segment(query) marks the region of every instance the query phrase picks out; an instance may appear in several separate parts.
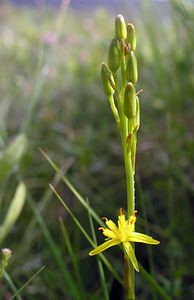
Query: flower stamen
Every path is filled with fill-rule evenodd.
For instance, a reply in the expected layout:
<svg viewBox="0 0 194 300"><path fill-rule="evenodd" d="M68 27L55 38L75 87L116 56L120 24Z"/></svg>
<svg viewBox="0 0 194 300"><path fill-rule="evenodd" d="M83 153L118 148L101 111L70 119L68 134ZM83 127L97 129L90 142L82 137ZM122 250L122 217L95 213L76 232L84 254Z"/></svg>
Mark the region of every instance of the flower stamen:
<svg viewBox="0 0 194 300"><path fill-rule="evenodd" d="M108 218L107 217L103 217L100 219L105 220L106 223L108 220Z"/></svg>
<svg viewBox="0 0 194 300"><path fill-rule="evenodd" d="M98 230L101 231L101 230L104 231L106 229L102 227L99 227Z"/></svg>

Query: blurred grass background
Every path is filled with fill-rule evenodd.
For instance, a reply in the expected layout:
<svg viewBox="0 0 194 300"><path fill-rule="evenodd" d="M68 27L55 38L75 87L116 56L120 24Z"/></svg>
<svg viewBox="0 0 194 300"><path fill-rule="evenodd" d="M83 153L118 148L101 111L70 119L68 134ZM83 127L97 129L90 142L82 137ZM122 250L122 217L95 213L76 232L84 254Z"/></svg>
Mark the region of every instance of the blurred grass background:
<svg viewBox="0 0 194 300"><path fill-rule="evenodd" d="M28 146L20 161L15 163L7 174L1 176L0 203L0 219L3 220L20 177L27 186L28 194L27 201L19 219L0 246L12 248L13 254L8 272L18 289L33 276L42 265L47 266L20 294L21 299L98 299L102 297L95 259L88 258L89 245L60 204L49 190L48 183L53 182L84 227L90 231L87 213L79 204L51 168L38 149L43 148L63 171L83 196L89 199L91 205L101 217L106 215L115 219L120 207L125 207L125 188L123 164L119 136L107 101L102 91L100 79L100 67L102 62L107 60L107 51L114 29L114 17L102 8L94 11L81 12L68 9L67 0L60 9L52 9L45 7L38 9L16 7L2 3L0 10L0 79L0 149L2 153L18 134L24 134L27 138ZM138 36L139 88L145 89L141 96L141 126L139 134L136 181L136 207L139 213L137 229L151 233L162 242L158 248L151 249L146 246L136 246L137 258L173 299L194 299L194 264L193 257L194 241L193 236L194 146L193 133L194 119L193 115L194 81L194 4L190 1L171 0L167 17L158 19L143 0L138 14L130 18L125 14L126 21L133 21L137 29ZM153 293L141 274L137 274L137 299L160 299ZM63 219L75 257L78 279L59 222L59 217ZM8 282L4 279L0 285L0 298L9 299L13 292ZM106 254L121 274L119 252L113 250ZM110 288L112 283L112 276L106 271L106 276ZM73 291L80 287L80 298ZM98 242L103 241L99 233Z"/></svg>

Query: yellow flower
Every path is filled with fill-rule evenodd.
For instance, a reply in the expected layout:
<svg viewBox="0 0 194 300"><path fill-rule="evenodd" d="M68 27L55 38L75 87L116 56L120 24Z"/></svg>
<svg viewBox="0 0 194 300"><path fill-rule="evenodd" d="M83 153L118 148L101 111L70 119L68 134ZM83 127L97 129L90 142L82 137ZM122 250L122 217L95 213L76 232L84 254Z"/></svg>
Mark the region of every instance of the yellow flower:
<svg viewBox="0 0 194 300"><path fill-rule="evenodd" d="M118 226L111 220L109 220L105 217L104 217L107 228L100 227L99 230L103 230L102 231L105 237L107 237L105 242L89 252L89 255L92 256L100 253L113 246L118 245L122 243L124 250L124 251L131 261L132 264L136 271L139 272L139 269L136 257L134 251L132 247L131 242L137 242L155 245L159 244L160 242L147 235L140 233L134 231L135 227L136 217L136 212L138 211L134 211L134 215L130 216L128 220L125 219L125 215L122 213L122 209L120 209L120 214L118 217Z"/></svg>

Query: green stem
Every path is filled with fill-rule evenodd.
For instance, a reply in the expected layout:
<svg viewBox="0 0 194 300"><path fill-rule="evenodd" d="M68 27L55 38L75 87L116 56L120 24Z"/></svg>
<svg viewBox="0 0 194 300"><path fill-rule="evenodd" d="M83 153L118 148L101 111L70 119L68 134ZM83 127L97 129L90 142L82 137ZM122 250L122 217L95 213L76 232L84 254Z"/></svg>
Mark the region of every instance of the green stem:
<svg viewBox="0 0 194 300"><path fill-rule="evenodd" d="M127 197L127 206L128 216L131 216L134 212L135 200L134 202L135 197L134 190L134 175L132 166L131 155L131 151L132 150L128 151L126 141L127 136L124 140L123 147L124 158L126 177ZM135 300L135 296L134 289L135 291L134 285L135 287L134 271L133 267L131 263L127 257L127 261L125 257L125 266L126 264L129 271L126 275L124 272L124 281L128 280L128 284L124 285L126 286L126 294L127 300ZM133 247L134 249L134 245L133 243Z"/></svg>
<svg viewBox="0 0 194 300"><path fill-rule="evenodd" d="M125 255L124 258L124 285L126 292L126 300L133 300L135 299L134 286L134 276L131 275L134 273L132 264L130 262L128 256Z"/></svg>
<svg viewBox="0 0 194 300"><path fill-rule="evenodd" d="M121 130L122 140L124 159L126 176L127 196L127 208L128 216L131 216L134 212L134 201L135 197L134 192L134 178L132 162L131 155L131 146L130 149L127 145L127 141L129 133L131 134L131 132L129 129L129 121L124 114L123 107L125 89L127 81L126 80L126 66L124 50L123 44L121 41L121 69L122 85L121 100L119 104L120 118L121 120L122 118ZM130 138L132 139L132 135Z"/></svg>
<svg viewBox="0 0 194 300"><path fill-rule="evenodd" d="M127 194L127 202L128 216L131 216L134 212L134 208L135 204L134 202L135 198L134 189L134 178L132 165L131 156L131 152L128 152L125 145L124 154L125 166L126 176Z"/></svg>
<svg viewBox="0 0 194 300"><path fill-rule="evenodd" d="M134 199L135 198L134 191L134 177L132 165L131 154L131 149L128 149L127 144L128 132L129 134L128 127L128 120L125 115L124 113L123 106L124 95L125 83L125 78L121 78L123 79L122 91L121 94L117 91L119 90L118 81L116 73L113 74L113 75L115 82L117 92L116 92L118 103L118 107L120 119L120 131L123 150L126 177L127 197L127 208L128 216L131 216L134 212L134 206L135 208Z"/></svg>
<svg viewBox="0 0 194 300"><path fill-rule="evenodd" d="M128 144L128 139L133 138L133 133L131 129L131 125L129 120L125 115L123 106L125 89L127 81L126 80L126 65L125 60L124 51L121 50L121 77L122 79L121 92L118 79L116 72L113 72L113 76L115 84L116 97L118 102L118 112L120 119L120 126L119 126L122 144L124 160L126 178L127 198L127 212L129 217L134 213L135 203L134 180L134 171L131 152L131 145L130 140ZM135 300L135 292L134 285L135 287L134 278L134 270L132 265L128 257L124 256L124 284L126 292L126 300ZM131 134L131 137L128 135ZM134 249L134 244L133 247Z"/></svg>
<svg viewBox="0 0 194 300"><path fill-rule="evenodd" d="M128 138L131 139L133 138L130 128L129 120L127 118L124 113L123 106L125 89L126 85L126 67L125 60L124 51L121 51L121 67L122 87L121 96L118 102L118 105L120 117L120 130L123 150L125 169L126 177L127 199L127 212L129 217L134 213L135 205L134 177L134 173L132 159L131 151L131 147L128 146L132 143L128 143ZM126 291L126 300L135 300L135 290L134 285L135 287L134 271L133 267L128 257L124 256L124 283ZM128 135L131 134L131 137ZM134 244L133 247L134 249Z"/></svg>

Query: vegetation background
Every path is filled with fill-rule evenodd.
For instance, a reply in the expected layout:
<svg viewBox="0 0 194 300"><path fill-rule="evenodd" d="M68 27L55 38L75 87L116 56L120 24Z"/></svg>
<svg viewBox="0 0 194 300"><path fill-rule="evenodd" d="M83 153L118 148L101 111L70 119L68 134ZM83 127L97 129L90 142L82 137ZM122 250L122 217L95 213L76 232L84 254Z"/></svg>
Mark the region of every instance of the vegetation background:
<svg viewBox="0 0 194 300"><path fill-rule="evenodd" d="M119 136L108 103L102 91L100 79L100 67L102 62L107 60L106 54L114 29L114 15L102 8L91 10L85 6L84 11L73 10L68 7L68 1L63 1L60 7L42 6L38 8L18 7L3 2L0 7L0 79L0 211L0 219L2 225L20 178L27 187L26 203L19 217L4 239L0 241L0 246L10 248L13 253L7 272L0 284L0 299L77 299L102 299L102 291L95 258L88 257L90 245L51 191L48 184L52 183L91 237L87 211L80 204L46 160L39 149L43 149L52 159L99 215L116 219L120 207L125 207L125 190L123 162ZM161 17L161 6L154 5L149 1L141 1L140 6L130 12L125 12L125 19L135 24L138 36L139 88L145 89L141 96L141 127L138 136L138 149L136 183L136 205L138 212L137 227L144 232L150 233L162 242L157 249L145 246L136 247L138 260L160 285L171 298L185 300L194 298L194 262L193 257L194 241L193 237L194 147L193 131L194 121L194 50L194 1L170 0L165 16ZM156 291L147 282L142 273L136 275L137 289L137 299L166 299L158 297ZM122 277L119 251L113 250L105 254ZM113 285L113 277L109 271L105 270L109 290ZM42 266L46 266L38 275L34 276ZM98 242L102 241L102 236L97 234ZM21 288L21 292L11 298Z"/></svg>

